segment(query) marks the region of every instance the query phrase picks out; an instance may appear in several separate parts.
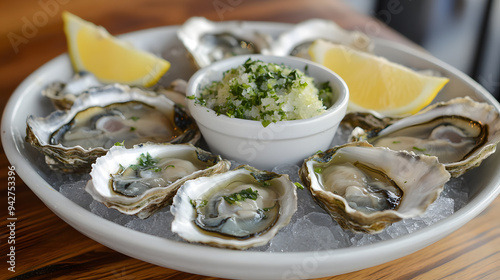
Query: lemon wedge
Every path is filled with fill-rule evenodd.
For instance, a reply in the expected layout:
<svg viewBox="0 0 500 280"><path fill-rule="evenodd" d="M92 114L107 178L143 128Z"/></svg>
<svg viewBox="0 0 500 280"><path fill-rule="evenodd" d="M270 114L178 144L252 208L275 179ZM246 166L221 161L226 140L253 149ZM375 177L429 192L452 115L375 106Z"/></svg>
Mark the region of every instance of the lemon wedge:
<svg viewBox="0 0 500 280"><path fill-rule="evenodd" d="M413 114L429 104L448 81L447 78L424 75L402 65L391 62L384 58L352 49L348 47L320 40L316 40L308 49L312 60L325 66L338 74L346 83L349 89L349 111L363 111L372 110L386 116L405 116Z"/></svg>
<svg viewBox="0 0 500 280"><path fill-rule="evenodd" d="M84 20L66 11L62 14L64 25L64 30L66 35L68 46L68 51L73 67L76 72L85 71L92 73L103 83L120 83L129 85L142 86L148 87L153 85L167 72L170 67L169 62L150 53L142 50L137 49L123 41L109 34L103 27L97 26L90 22Z"/></svg>

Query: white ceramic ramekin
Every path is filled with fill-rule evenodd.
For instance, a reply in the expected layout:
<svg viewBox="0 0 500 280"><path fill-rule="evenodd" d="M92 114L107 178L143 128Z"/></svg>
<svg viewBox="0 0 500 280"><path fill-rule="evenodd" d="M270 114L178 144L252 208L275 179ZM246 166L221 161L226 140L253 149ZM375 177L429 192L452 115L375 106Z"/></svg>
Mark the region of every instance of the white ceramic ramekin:
<svg viewBox="0 0 500 280"><path fill-rule="evenodd" d="M242 55L219 61L197 71L190 79L187 86L187 96L198 96L202 89L212 82L221 80L225 71L243 64L249 58L269 63L283 64L289 67L303 71L307 68L307 74L315 79L317 85L329 81L334 95L335 102L322 114L312 118L300 120L282 121L272 123L265 127L258 121L234 118L216 114L213 110L196 103L193 99L188 99L188 109L197 123L203 136L212 152L220 155L225 158L250 165L260 169L271 169L277 165L288 164L301 164L303 160L318 151L328 149L340 122L344 117L348 102L348 88L344 81L334 72L316 63L301 58L261 55Z"/></svg>

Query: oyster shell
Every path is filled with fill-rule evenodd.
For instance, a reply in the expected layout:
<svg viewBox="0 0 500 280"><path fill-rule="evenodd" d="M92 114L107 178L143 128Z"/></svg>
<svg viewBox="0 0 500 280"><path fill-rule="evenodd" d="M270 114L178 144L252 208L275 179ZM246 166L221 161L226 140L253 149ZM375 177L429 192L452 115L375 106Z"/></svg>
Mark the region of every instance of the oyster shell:
<svg viewBox="0 0 500 280"><path fill-rule="evenodd" d="M418 154L425 154L437 156L440 162L444 164L453 177L458 177L473 168L479 166L481 162L495 151L497 145L500 141L500 121L499 112L491 105L474 101L468 97L459 97L446 102L437 103L412 116L397 121L381 130L369 130L355 129L352 134L352 139L358 141L366 140L376 146L381 146L396 150L405 150L412 151Z"/></svg>
<svg viewBox="0 0 500 280"><path fill-rule="evenodd" d="M358 31L347 31L342 28L333 21L321 19L312 19L297 24L289 30L284 32L271 44L270 53L274 55L286 56L290 55L308 58L307 51L309 47L315 40L320 39L336 43L345 45L360 51L371 52L373 48L373 45L369 37L363 33Z"/></svg>
<svg viewBox="0 0 500 280"><path fill-rule="evenodd" d="M98 158L92 166L91 179L86 186L86 191L91 194L94 199L125 214L136 215L141 218L147 218L156 211L170 203L178 188L187 180L228 171L230 165L229 161L220 159L220 157L189 144L152 144L148 143L137 145L131 149L127 149L121 146L112 147L106 155Z"/></svg>
<svg viewBox="0 0 500 280"><path fill-rule="evenodd" d="M61 110L68 110L79 96L93 90L93 88L105 86L95 78L95 76L89 73L78 73L69 81L64 83L57 81L50 84L42 90L42 95L50 99L56 109ZM185 95L187 82L181 79L177 79L171 82L170 87L163 87L159 86L154 89L155 93L162 94L174 102L183 106L186 106Z"/></svg>
<svg viewBox="0 0 500 280"><path fill-rule="evenodd" d="M297 207L296 187L287 176L265 171L261 171L249 166L241 166L237 169L221 174L200 178L186 182L178 191L174 199L171 211L175 217L172 223L172 230L185 240L192 242L198 242L218 247L224 247L236 249L246 249L251 247L265 245L283 227L288 224Z"/></svg>
<svg viewBox="0 0 500 280"><path fill-rule="evenodd" d="M358 232L373 233L379 232L389 225L402 219L417 216L424 213L429 205L438 197L450 176L443 165L439 163L436 157L425 156L403 151L398 152L385 148L377 148L365 142L357 142L343 145L315 155L305 160L299 172L302 180L311 192L313 197L343 228Z"/></svg>
<svg viewBox="0 0 500 280"><path fill-rule="evenodd" d="M88 172L91 165L97 157L104 155L108 149L118 142L124 142L125 147L131 147L136 144L148 142L196 143L200 136L199 130L190 116L180 107L165 96L122 85L115 84L102 87L93 88L76 100L70 110L56 111L44 118L29 116L27 120L27 132L26 141L46 155L46 163L53 169L69 172Z"/></svg>
<svg viewBox="0 0 500 280"><path fill-rule="evenodd" d="M177 35L179 39L188 51L197 67L202 68L210 64L215 61L237 55L256 54L269 47L271 39L270 35L265 34L245 28L245 23L237 21L221 22L214 22L202 17L192 17L183 24L178 30Z"/></svg>
<svg viewBox="0 0 500 280"><path fill-rule="evenodd" d="M97 87L102 86L102 83L97 80L94 75L86 73L79 73L74 76L70 81L66 83L60 82L54 82L50 84L42 91L42 95L50 99L56 109L63 110L70 109L73 104L78 97L80 95L89 89L93 87Z"/></svg>
<svg viewBox="0 0 500 280"><path fill-rule="evenodd" d="M164 95L171 100L177 104L181 105L182 107L187 109L186 89L187 85L187 81L186 81L182 79L177 79L173 81L172 82L169 87L159 87L155 89L155 92L159 94Z"/></svg>
<svg viewBox="0 0 500 280"><path fill-rule="evenodd" d="M351 112L346 114L339 125L343 126L345 129L352 130L357 127L366 130L377 131L381 130L400 119L393 117L383 116L374 111L372 112Z"/></svg>

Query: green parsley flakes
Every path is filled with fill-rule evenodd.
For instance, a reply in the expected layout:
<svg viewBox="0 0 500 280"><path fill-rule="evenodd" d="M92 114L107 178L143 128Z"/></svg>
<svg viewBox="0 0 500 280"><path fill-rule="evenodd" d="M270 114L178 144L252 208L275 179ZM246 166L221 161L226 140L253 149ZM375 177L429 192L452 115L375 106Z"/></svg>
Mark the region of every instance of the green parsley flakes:
<svg viewBox="0 0 500 280"><path fill-rule="evenodd" d="M295 182L294 185L299 189L303 190L304 188L304 187L301 183L297 182Z"/></svg>
<svg viewBox="0 0 500 280"><path fill-rule="evenodd" d="M293 120L310 118L325 113L325 104L331 104L332 91L328 83L322 83L320 89L315 87L313 78L307 76L299 70L290 68L286 66L248 59L244 64L225 72L222 80L213 82L203 89L199 97L194 99L196 103L214 110L217 114L237 118L261 121L262 125L266 128L270 123L285 120Z"/></svg>
<svg viewBox="0 0 500 280"><path fill-rule="evenodd" d="M414 146L412 149L419 152L424 152L427 150L425 148L421 148Z"/></svg>
<svg viewBox="0 0 500 280"><path fill-rule="evenodd" d="M134 170L151 170L155 172L160 172L161 168L157 166L156 165L157 161L148 153L146 155L142 153L137 160L138 164L131 165L128 167Z"/></svg>
<svg viewBox="0 0 500 280"><path fill-rule="evenodd" d="M227 196L223 196L223 197L227 203L231 204L238 203L247 199L256 200L258 196L258 190L254 191L250 188L242 190L241 191Z"/></svg>

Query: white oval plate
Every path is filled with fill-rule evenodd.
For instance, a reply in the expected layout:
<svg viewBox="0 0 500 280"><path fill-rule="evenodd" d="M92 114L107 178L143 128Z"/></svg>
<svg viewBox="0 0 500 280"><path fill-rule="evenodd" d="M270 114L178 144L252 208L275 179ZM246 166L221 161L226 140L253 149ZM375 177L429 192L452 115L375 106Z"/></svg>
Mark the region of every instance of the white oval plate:
<svg viewBox="0 0 500 280"><path fill-rule="evenodd" d="M241 279L250 277L261 279L315 278L341 274L381 264L402 257L425 247L451 233L472 219L488 206L500 191L500 153L496 153L489 158L479 167L464 175L469 187L469 202L457 212L435 224L410 234L375 244L357 247L315 252L283 253L273 253L227 250L173 241L132 230L99 217L82 208L51 187L37 165L33 164L33 159L41 155L24 141L27 115L46 116L53 106L39 93L41 89L52 81L69 80L73 74L67 54L63 54L45 64L23 81L12 95L5 109L2 121L2 141L7 157L22 179L43 202L56 214L73 227L89 237L119 252L154 264L192 273L220 277ZM500 110L500 105L487 91L461 72L435 58L405 46L392 42L376 40L375 52L399 63L419 69L435 69L450 78L450 82L438 96L438 100L446 100L458 96L470 95L473 99L490 103ZM179 77L187 80L194 70L186 61L185 51L177 39L176 34L177 27L171 26L145 30L127 34L122 37L137 46L163 56L172 62L172 68L166 77L166 81ZM286 24L245 22L243 28L256 29L275 35L292 26Z"/></svg>

